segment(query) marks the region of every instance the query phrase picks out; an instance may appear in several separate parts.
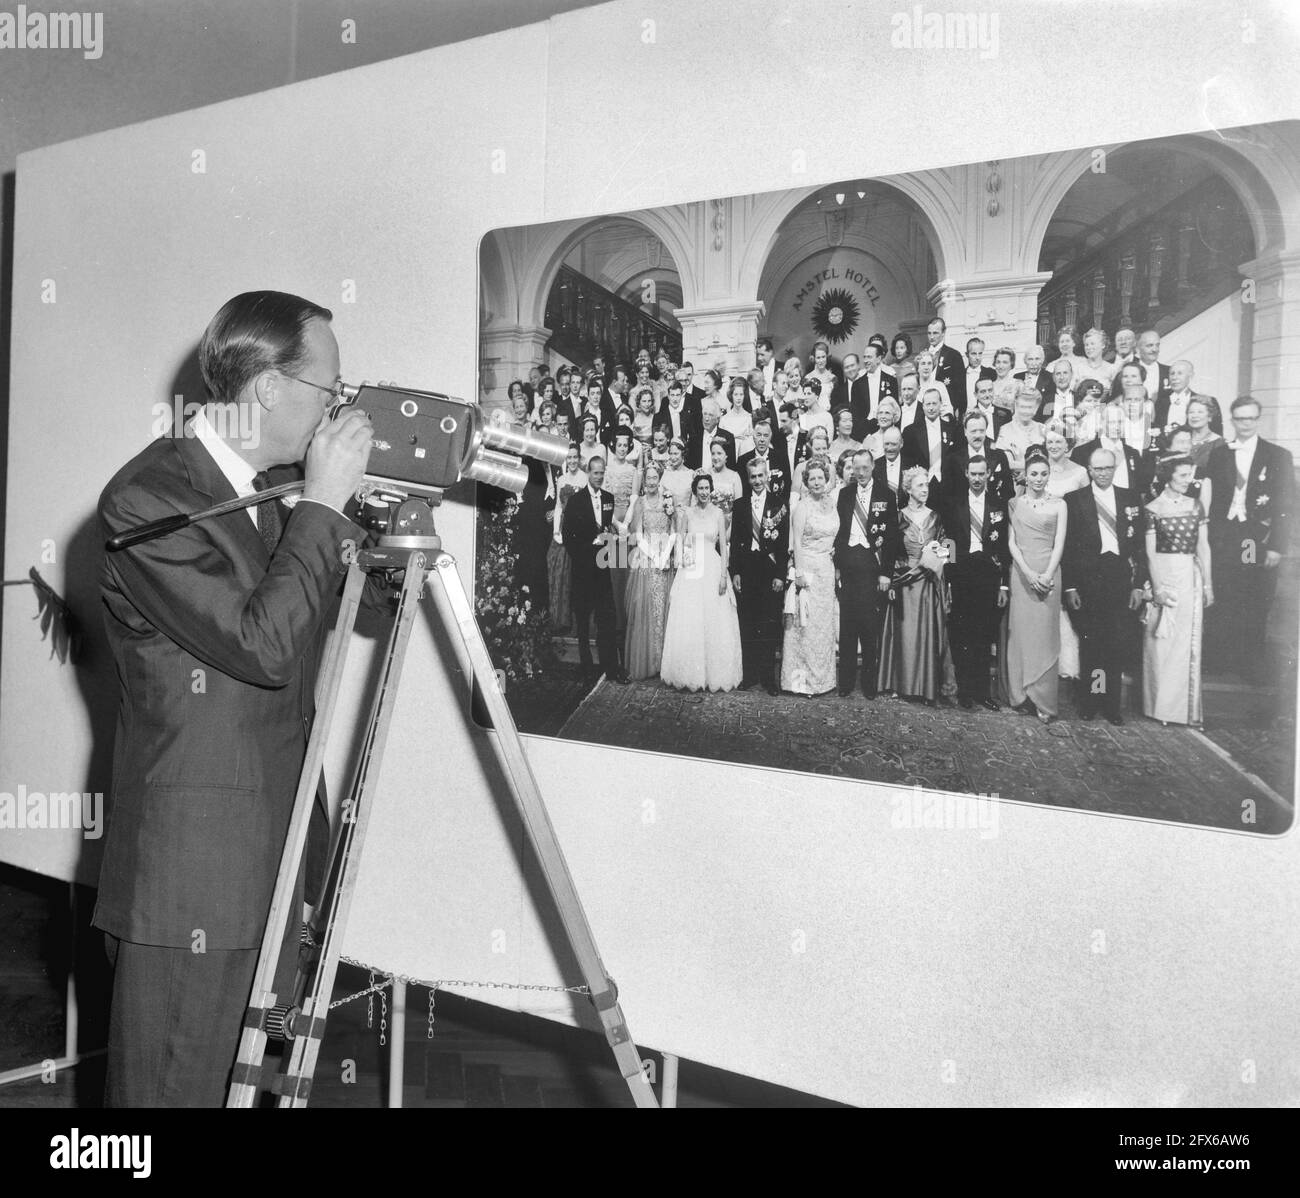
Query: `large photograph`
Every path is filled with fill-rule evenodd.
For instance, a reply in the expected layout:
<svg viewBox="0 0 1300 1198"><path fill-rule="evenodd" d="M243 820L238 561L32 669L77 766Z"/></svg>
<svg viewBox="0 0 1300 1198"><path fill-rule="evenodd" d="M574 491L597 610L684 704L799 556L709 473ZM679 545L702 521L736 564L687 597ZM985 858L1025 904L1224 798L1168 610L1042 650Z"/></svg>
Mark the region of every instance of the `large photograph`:
<svg viewBox="0 0 1300 1198"><path fill-rule="evenodd" d="M1259 248L1280 216L1267 185L1222 141L1193 135L800 188L491 232L480 247L480 400L497 421L549 433L569 444L563 467L534 460L522 495L480 488L476 571L478 615L520 730L618 747L1254 833L1285 832L1293 815L1297 577L1286 562L1294 489L1272 308L1291 302L1262 276ZM964 278L959 205L973 202L1002 223L1007 272ZM1046 178L1045 186L1005 186L1002 178Z"/></svg>

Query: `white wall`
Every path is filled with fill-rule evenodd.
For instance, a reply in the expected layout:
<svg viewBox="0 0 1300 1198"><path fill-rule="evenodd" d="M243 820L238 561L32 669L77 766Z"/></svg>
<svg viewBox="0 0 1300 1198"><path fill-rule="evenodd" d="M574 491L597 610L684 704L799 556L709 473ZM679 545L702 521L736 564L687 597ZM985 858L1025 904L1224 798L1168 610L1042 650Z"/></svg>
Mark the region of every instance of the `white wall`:
<svg viewBox="0 0 1300 1198"><path fill-rule="evenodd" d="M1243 361L1248 363L1251 350L1248 336L1244 336L1242 296L1237 292L1217 302L1162 337L1160 360L1167 363L1184 358L1194 365L1193 390L1219 398L1226 424L1229 406L1234 398L1248 389L1248 370L1243 380L1240 366Z"/></svg>
<svg viewBox="0 0 1300 1198"><path fill-rule="evenodd" d="M65 553L109 474L149 439L148 414L217 305L247 287L283 287L333 306L346 377L388 378L474 395L478 241L487 229L790 187L791 149L806 151L808 183L1199 127L1206 66L1240 81L1238 120L1277 118L1293 54L1287 37L1261 39L1242 60L1203 13L1172 9L1148 29L1149 52L1170 71L1092 103L1090 78L1058 72L1040 47L1062 37L1062 11L1004 3L1000 56L890 49L890 4L837 6L834 53L812 63L789 55L791 40L828 27L827 6L806 0L715 5L639 0L28 154L19 161L7 577L24 574L46 536L61 548L50 582L94 599ZM634 1034L643 1044L855 1103L944 1105L1072 1102L1250 1104L1300 1100L1294 1022L1284 1001L1296 971L1297 843L1002 802L995 835L901 827L886 787L529 739L528 750ZM518 861L520 827L499 813L482 757L486 740L466 725L464 683L438 637L417 628L346 947L353 956L422 977L545 982L576 979L557 964ZM69 672L50 663L26 616L29 597L5 590L0 785L82 790L91 750ZM754 60L789 62L792 76L774 109L767 74L719 73L717 51L740 31ZM73 852L4 835L3 858L67 877ZM864 143L818 135L827 95L838 97L847 126L891 131ZM917 100L922 71L943 71L945 120L934 124ZM647 73L672 71L683 121L665 124ZM470 512L449 504L439 522L450 549L468 555ZM568 1019L568 1009L524 991L519 1006ZM39 303L45 278L58 281L58 304ZM513 88L483 91L511 63ZM583 87L559 68L582 59ZM357 281L357 303L340 302L346 279ZM1257 1083L1241 1083L1244 1060L1256 1062ZM200 147L208 173L190 173Z"/></svg>

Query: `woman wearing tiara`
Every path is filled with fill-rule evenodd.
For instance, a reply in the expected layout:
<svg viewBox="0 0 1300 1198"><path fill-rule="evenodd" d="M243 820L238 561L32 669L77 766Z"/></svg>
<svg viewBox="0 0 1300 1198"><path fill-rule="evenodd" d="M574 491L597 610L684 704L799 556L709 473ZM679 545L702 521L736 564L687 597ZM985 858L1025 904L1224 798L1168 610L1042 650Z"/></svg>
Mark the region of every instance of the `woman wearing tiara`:
<svg viewBox="0 0 1300 1198"><path fill-rule="evenodd" d="M678 568L671 587L660 674L665 684L689 690L725 691L735 689L742 679L742 656L738 617L727 567L728 544L723 513L712 502L712 478L706 473L695 476L692 501L681 510L676 521Z"/></svg>

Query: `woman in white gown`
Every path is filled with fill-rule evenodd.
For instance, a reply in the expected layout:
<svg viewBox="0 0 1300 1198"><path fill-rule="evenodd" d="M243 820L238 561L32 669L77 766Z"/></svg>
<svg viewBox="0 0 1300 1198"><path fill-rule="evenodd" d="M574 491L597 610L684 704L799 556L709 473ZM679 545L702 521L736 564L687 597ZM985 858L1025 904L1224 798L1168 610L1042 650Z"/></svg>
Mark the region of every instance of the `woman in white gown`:
<svg viewBox="0 0 1300 1198"><path fill-rule="evenodd" d="M712 502L712 478L704 473L693 482L694 500L680 511L676 530L680 554L677 573L671 587L660 674L665 684L689 690L722 691L736 689L742 677L742 655L737 611L727 568L728 541L723 513Z"/></svg>

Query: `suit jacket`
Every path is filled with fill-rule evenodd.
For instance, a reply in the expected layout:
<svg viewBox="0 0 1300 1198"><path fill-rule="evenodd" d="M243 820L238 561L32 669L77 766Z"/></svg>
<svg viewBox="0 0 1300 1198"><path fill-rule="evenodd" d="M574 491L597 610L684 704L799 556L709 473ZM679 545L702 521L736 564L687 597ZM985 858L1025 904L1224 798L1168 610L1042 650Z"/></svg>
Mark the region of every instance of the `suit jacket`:
<svg viewBox="0 0 1300 1198"><path fill-rule="evenodd" d="M1012 413L1002 408L994 406L992 410L992 424L986 431L986 436L989 443L995 441L1003 426L1012 419ZM968 409L968 413L974 408L979 405L971 405Z"/></svg>
<svg viewBox="0 0 1300 1198"><path fill-rule="evenodd" d="M769 491L776 491L781 495L783 502L788 502L792 481L792 470L786 454L786 448L782 437L773 440L769 450ZM748 464L758 456L756 448L741 456L737 465L737 472L741 475L743 491L746 497L749 493Z"/></svg>
<svg viewBox="0 0 1300 1198"><path fill-rule="evenodd" d="M574 587L595 587L602 572L609 576L598 564L597 558L602 546L593 544L598 532L609 531L613 522L614 498L612 493L603 489L600 493L601 521L597 527L591 501L590 486L573 495L565 506L561 526L561 536L572 563Z"/></svg>
<svg viewBox="0 0 1300 1198"><path fill-rule="evenodd" d="M1029 384L1037 388L1044 397L1055 393L1055 383L1053 377L1046 369L1042 369L1030 378L1027 371L1016 372L1014 378L1021 380L1027 380Z"/></svg>
<svg viewBox="0 0 1300 1198"><path fill-rule="evenodd" d="M700 469L701 465L703 426L700 399L696 397L683 399L680 420L682 436L685 443L684 461L687 466L694 470ZM673 434L668 397L664 396L651 427L665 427L671 440Z"/></svg>
<svg viewBox="0 0 1300 1198"><path fill-rule="evenodd" d="M1165 409L1167 413L1167 401L1171 388L1169 377L1169 365L1158 362L1159 378L1159 384L1155 399L1156 411L1158 416L1160 409L1161 400L1165 400ZM1122 393L1120 382L1120 370L1117 365L1116 372L1111 384L1110 393L1110 399L1119 398ZM1140 362L1149 375L1149 369L1136 357L1132 360Z"/></svg>
<svg viewBox="0 0 1300 1198"><path fill-rule="evenodd" d="M875 408L871 405L868 377L864 374L850 385L850 406L853 413L853 438L860 440L873 430L868 426L875 420ZM879 384L877 402L887 395L897 399L899 394L897 378L881 369L879 373Z"/></svg>
<svg viewBox="0 0 1300 1198"><path fill-rule="evenodd" d="M1210 413L1209 423L1213 431L1219 435L1223 436L1223 423L1221 407L1215 397L1191 390L1190 400L1198 400L1206 404ZM1169 422L1169 414L1172 396L1172 388L1167 392L1162 392L1157 398L1154 405L1153 426L1163 429Z"/></svg>
<svg viewBox="0 0 1300 1198"><path fill-rule="evenodd" d="M1129 472L1130 488L1136 492L1140 491L1140 480L1143 475L1142 454L1125 442L1124 449L1127 466ZM1092 452L1101 447L1100 437L1098 437L1075 447L1071 454L1071 459L1087 469Z"/></svg>
<svg viewBox="0 0 1300 1198"><path fill-rule="evenodd" d="M1101 553L1101 540L1096 502L1090 485L1066 494L1067 518L1066 537L1062 560L1062 585L1064 590L1088 591L1088 582L1096 577L1096 562ZM1121 557L1129 564L1130 588L1142 587L1148 578L1140 498L1136 490L1115 487L1117 538Z"/></svg>
<svg viewBox="0 0 1300 1198"><path fill-rule="evenodd" d="M1058 397L1054 381L1046 391L1040 391L1040 401L1034 416L1034 420L1039 423L1046 423L1052 420L1060 419L1060 413L1065 408L1077 408L1077 404L1073 390ZM1052 409L1050 413L1046 410L1050 404Z"/></svg>
<svg viewBox="0 0 1300 1198"><path fill-rule="evenodd" d="M895 562L903 551L902 536L898 521L898 506L891 492L877 481L873 485L870 503L867 514L869 523L866 531L877 576L891 576ZM837 568L841 568L848 552L858 495L857 482L851 482L840 490L836 503L841 524L833 546L833 557Z"/></svg>
<svg viewBox="0 0 1300 1198"><path fill-rule="evenodd" d="M1009 548L1009 519L1006 502L986 488L984 520L980 530L985 553L997 563L1001 586L1008 586L1012 561ZM947 495L941 513L946 537L951 543L951 565L955 568L963 568L970 558L971 518L969 485Z"/></svg>
<svg viewBox="0 0 1300 1198"><path fill-rule="evenodd" d="M709 447L709 443L716 440L724 443L726 447L726 462L729 469L736 470L737 466L736 455L736 444L734 435L719 425L710 433L706 432L701 425L700 435L701 443L701 463L705 462ZM704 468L702 464L698 468Z"/></svg>
<svg viewBox="0 0 1300 1198"><path fill-rule="evenodd" d="M747 494L733 504L731 519L729 569L732 575L752 579L757 577L770 588L771 580L786 578L789 552L790 518L788 505L781 495L769 489L765 494L764 509L764 525L758 531L759 548L755 548L751 500L753 495Z"/></svg>
<svg viewBox="0 0 1300 1198"><path fill-rule="evenodd" d="M1015 485L1013 475L1005 452L995 448L987 437L981 456L987 460L989 472L987 491L1005 506L1015 494ZM971 452L968 444L962 444L949 453L945 460L943 479L944 490L951 496L968 492L969 488L965 473Z"/></svg>
<svg viewBox="0 0 1300 1198"><path fill-rule="evenodd" d="M962 354L951 347L943 345L937 353L937 359L935 365L935 377L945 385L954 411L958 417L966 411L967 397L965 372L967 364Z"/></svg>
<svg viewBox="0 0 1300 1198"><path fill-rule="evenodd" d="M115 746L111 813L94 922L115 937L141 943L189 948L195 929L203 929L208 949L254 948L261 942L306 748L325 617L347 568L341 549L346 541L364 542L364 530L322 504L301 501L291 510L273 560L246 511L235 511L105 557L101 578L107 635L122 687ZM106 538L137 524L236 498L228 481L199 439L187 437L156 440L118 471L99 497L99 522Z"/></svg>
<svg viewBox="0 0 1300 1198"><path fill-rule="evenodd" d="M963 362L963 377L966 383L967 406L975 401L975 387L971 384L968 372L970 368L967 362ZM980 366L976 382L986 379L996 381L996 372L991 366Z"/></svg>
<svg viewBox="0 0 1300 1198"><path fill-rule="evenodd" d="M1285 448L1259 438L1247 483L1245 505L1249 519L1265 528L1262 548L1286 554L1289 544L1289 527L1294 499L1294 479L1292 455ZM1210 533L1217 536L1233 529L1226 519L1236 490L1236 459L1230 441L1214 446L1205 473L1213 482L1210 515Z"/></svg>
<svg viewBox="0 0 1300 1198"><path fill-rule="evenodd" d="M894 493L888 479L887 471L888 461L883 455L876 459L873 465L873 478L876 485L886 488L898 500L898 495ZM899 469L899 482L900 488L902 472L907 468L901 454L898 459ZM902 502L906 502L905 498Z"/></svg>
<svg viewBox="0 0 1300 1198"><path fill-rule="evenodd" d="M931 463L926 422L923 420L908 427L903 435L902 457L906 467L919 465L931 470L937 463ZM955 419L951 417L940 417L940 433L942 441L942 454L944 458L964 442Z"/></svg>

